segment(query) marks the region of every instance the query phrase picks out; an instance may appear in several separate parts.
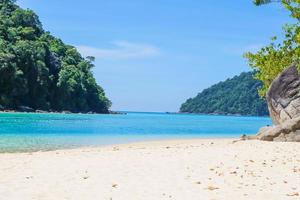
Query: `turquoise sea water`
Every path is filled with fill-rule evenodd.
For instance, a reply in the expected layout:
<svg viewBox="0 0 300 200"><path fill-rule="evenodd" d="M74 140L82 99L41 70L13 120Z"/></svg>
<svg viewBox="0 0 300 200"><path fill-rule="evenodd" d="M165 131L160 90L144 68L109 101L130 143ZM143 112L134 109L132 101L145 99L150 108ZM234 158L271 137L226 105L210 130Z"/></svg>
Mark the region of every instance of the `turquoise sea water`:
<svg viewBox="0 0 300 200"><path fill-rule="evenodd" d="M49 150L56 149L95 146L152 140L167 139L192 138L215 138L238 137L244 134L253 134L257 132L259 128L271 123L270 118L258 117L213 116L203 115L174 114L154 113L129 113L126 115L95 115L73 114L39 114L17 113L0 113L0 152L30 151Z"/></svg>

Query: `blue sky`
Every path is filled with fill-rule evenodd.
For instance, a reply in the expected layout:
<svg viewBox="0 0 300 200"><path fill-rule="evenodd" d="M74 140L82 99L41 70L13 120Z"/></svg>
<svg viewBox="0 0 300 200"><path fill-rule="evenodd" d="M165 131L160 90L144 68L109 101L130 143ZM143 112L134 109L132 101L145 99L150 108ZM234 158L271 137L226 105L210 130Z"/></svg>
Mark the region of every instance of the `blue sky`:
<svg viewBox="0 0 300 200"><path fill-rule="evenodd" d="M178 111L180 106L187 98L195 96L202 90L220 81L238 74L243 71L249 71L246 61L241 55L246 51L254 51L268 42L271 36L282 34L281 26L290 20L287 12L278 6L274 5L255 7L250 0L227 1L223 0L214 1L192 0L88 0L83 1L65 0L53 0L49 1L33 0L19 0L18 4L24 8L29 8L35 11L40 17L45 29L61 39L66 43L76 46L83 55L91 55L96 57L94 72L95 77L113 103L112 110L149 111Z"/></svg>

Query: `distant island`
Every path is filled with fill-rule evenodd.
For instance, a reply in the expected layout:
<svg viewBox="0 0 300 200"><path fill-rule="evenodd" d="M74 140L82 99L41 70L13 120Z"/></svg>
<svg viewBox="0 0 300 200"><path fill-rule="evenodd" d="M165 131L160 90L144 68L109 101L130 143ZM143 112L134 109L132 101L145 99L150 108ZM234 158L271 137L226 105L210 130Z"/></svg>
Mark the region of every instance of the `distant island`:
<svg viewBox="0 0 300 200"><path fill-rule="evenodd" d="M50 111L85 112L108 113L111 103L105 95L104 90L97 84L92 72L94 57L83 58L77 50L72 46L64 44L60 39L56 38L46 31L44 31L38 16L32 10L25 10L16 5L14 0L0 1L0 110L12 110L29 111L33 110Z"/></svg>
<svg viewBox="0 0 300 200"><path fill-rule="evenodd" d="M181 105L180 112L189 113L218 114L244 115L253 116L266 116L269 114L266 102L258 94L258 88L262 87L262 82L254 79L253 77L254 73L252 72L244 72L239 75L220 83L214 85L209 88L204 90L195 97L189 99Z"/></svg>

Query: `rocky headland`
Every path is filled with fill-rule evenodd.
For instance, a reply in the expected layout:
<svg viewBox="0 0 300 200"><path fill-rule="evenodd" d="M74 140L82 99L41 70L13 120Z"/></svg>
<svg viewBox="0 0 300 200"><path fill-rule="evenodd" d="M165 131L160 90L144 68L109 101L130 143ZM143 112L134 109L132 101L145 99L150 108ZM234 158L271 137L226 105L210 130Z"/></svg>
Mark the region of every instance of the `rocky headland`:
<svg viewBox="0 0 300 200"><path fill-rule="evenodd" d="M298 70L296 66L292 65L280 74L272 83L267 93L266 98L270 114L272 120L274 125L261 128L257 135L253 137L248 137L248 139L256 139L268 141L293 142L300 142L300 78Z"/></svg>

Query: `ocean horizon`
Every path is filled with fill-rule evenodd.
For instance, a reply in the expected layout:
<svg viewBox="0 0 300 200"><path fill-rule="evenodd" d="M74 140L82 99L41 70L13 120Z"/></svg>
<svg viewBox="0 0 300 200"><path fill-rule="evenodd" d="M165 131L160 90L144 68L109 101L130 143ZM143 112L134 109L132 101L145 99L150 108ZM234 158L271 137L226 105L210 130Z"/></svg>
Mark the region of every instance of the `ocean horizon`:
<svg viewBox="0 0 300 200"><path fill-rule="evenodd" d="M42 151L86 147L95 147L107 145L120 144L135 142L170 139L212 138L237 138L244 134L251 135L256 133L260 127L271 124L270 118L266 117L221 116L209 115L181 114L177 114L141 112L127 112L126 115L112 114L108 115L96 114L47 114L25 113L0 113L0 152L19 152Z"/></svg>

